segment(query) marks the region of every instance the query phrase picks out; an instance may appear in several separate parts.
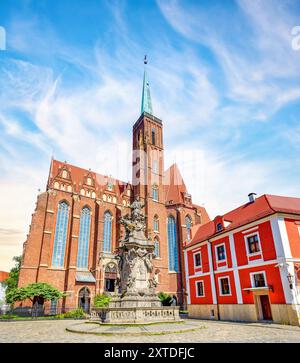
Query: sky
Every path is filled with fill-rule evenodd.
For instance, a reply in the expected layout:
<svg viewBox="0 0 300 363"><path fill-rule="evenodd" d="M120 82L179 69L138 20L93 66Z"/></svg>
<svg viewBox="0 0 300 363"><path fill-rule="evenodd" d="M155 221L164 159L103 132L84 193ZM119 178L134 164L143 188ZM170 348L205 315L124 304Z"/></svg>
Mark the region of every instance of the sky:
<svg viewBox="0 0 300 363"><path fill-rule="evenodd" d="M0 52L0 270L7 270L13 266L12 256L22 254L22 246L28 232L38 193L45 190L51 157L127 181L131 179L131 139L132 127L140 114L144 55L149 56L148 71L154 115L164 120L165 168L177 162L194 203L205 206L211 218L224 213L246 202L248 193L300 196L300 112L300 41L297 36L300 24L300 0L118 0L0 0L0 25L6 34L6 48Z"/></svg>

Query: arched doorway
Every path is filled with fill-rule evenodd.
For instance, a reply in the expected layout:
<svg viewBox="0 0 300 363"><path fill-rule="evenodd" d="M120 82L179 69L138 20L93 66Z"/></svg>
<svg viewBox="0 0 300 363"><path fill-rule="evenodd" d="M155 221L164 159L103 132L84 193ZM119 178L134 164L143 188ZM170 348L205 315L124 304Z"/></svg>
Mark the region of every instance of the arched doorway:
<svg viewBox="0 0 300 363"><path fill-rule="evenodd" d="M114 263L110 263L106 266L105 270L105 274L104 279L105 277L104 286L105 291L110 292L114 292L115 290L115 285L117 277L117 268L115 264Z"/></svg>
<svg viewBox="0 0 300 363"><path fill-rule="evenodd" d="M81 307L85 312L89 313L90 309L90 292L88 288L86 287L82 287L84 288L80 289L78 296L78 307Z"/></svg>

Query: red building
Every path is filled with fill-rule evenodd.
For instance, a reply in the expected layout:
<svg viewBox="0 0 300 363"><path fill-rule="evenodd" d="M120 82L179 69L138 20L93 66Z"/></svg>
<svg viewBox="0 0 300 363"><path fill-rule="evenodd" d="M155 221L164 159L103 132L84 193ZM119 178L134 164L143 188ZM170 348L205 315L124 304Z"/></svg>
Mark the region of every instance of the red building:
<svg viewBox="0 0 300 363"><path fill-rule="evenodd" d="M293 198L270 195L264 195L256 199L253 194L249 194L249 202L201 226L194 226L192 230L192 240L185 248L186 274L186 280L188 295L188 310L191 317L226 320L249 321L269 320L274 322L295 325L300 325L300 198Z"/></svg>
<svg viewBox="0 0 300 363"><path fill-rule="evenodd" d="M183 244L189 239L191 226L208 222L209 218L205 209L192 203L192 199L186 188L176 164L165 170L164 161L163 122L153 115L150 94L149 84L145 71L144 78L141 115L133 126L133 174L132 183L125 183L110 177L57 160L52 160L46 190L38 195L27 240L24 244L23 257L19 280L19 287L34 282L46 282L67 293L67 297L57 303L64 308L73 308L81 305L88 310L94 295L106 291L115 291L115 284L118 273L114 252L122 236L122 229L118 223L120 217L130 212L129 206L137 195L145 205L144 212L147 218L147 236L155 242L154 271L159 271L159 283L158 290L173 294L179 305L184 305L185 287L183 252ZM57 304L52 301L52 309Z"/></svg>

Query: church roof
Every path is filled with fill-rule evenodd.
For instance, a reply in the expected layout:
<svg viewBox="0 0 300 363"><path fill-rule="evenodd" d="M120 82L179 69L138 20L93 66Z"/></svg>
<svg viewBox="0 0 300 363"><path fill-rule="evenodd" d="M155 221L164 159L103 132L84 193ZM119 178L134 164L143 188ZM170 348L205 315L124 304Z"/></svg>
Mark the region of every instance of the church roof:
<svg viewBox="0 0 300 363"><path fill-rule="evenodd" d="M142 96L141 109L141 114L143 114L145 112L151 115L153 114L152 104L150 91L150 87L148 79L148 77L146 68L147 60L145 55L144 65L145 63L143 82Z"/></svg>
<svg viewBox="0 0 300 363"><path fill-rule="evenodd" d="M270 195L265 194L255 199L255 202L249 202L221 216L216 217L216 219L225 221L228 226L224 225L222 231L216 232L215 220L200 226L195 226L192 230L192 239L188 247L218 235L255 221L273 214L281 212L281 213L296 214L300 215L300 198L286 197L282 196Z"/></svg>

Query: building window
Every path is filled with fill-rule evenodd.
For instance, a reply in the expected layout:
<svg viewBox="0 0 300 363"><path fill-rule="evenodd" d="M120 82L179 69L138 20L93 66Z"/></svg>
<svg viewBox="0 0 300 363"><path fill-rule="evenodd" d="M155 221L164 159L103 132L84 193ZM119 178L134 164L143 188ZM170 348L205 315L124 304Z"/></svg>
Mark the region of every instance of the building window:
<svg viewBox="0 0 300 363"><path fill-rule="evenodd" d="M204 295L204 285L203 281L197 281L196 284L196 291L197 297L203 297Z"/></svg>
<svg viewBox="0 0 300 363"><path fill-rule="evenodd" d="M89 208L88 207L84 207L81 213L80 224L79 239L78 243L77 264L77 268L87 269L88 267L89 246L90 232L91 216L91 212Z"/></svg>
<svg viewBox="0 0 300 363"><path fill-rule="evenodd" d="M201 253L199 252L195 254L194 255L194 263L195 267L200 267L202 264L201 257Z"/></svg>
<svg viewBox="0 0 300 363"><path fill-rule="evenodd" d="M63 170L62 173L62 178L67 179L68 177L68 172L65 170Z"/></svg>
<svg viewBox="0 0 300 363"><path fill-rule="evenodd" d="M192 221L190 216L186 216L185 219L185 223L187 231L187 241L190 242L191 238L191 233Z"/></svg>
<svg viewBox="0 0 300 363"><path fill-rule="evenodd" d="M223 277L225 278L221 278L219 279L220 289L220 295L230 295L230 289L229 278L227 277Z"/></svg>
<svg viewBox="0 0 300 363"><path fill-rule="evenodd" d="M158 201L158 189L156 186L152 188L152 198L154 201Z"/></svg>
<svg viewBox="0 0 300 363"><path fill-rule="evenodd" d="M217 225L217 229L218 233L220 231L222 231L223 227L222 223L218 223Z"/></svg>
<svg viewBox="0 0 300 363"><path fill-rule="evenodd" d="M220 245L216 247L217 255L217 259L218 261L222 261L226 260L226 256L225 245L223 244L224 245Z"/></svg>
<svg viewBox="0 0 300 363"><path fill-rule="evenodd" d="M68 225L69 211L69 207L67 203L63 201L59 203L57 215L54 245L52 260L52 267L63 267L64 265L65 250L66 244Z"/></svg>
<svg viewBox="0 0 300 363"><path fill-rule="evenodd" d="M154 253L155 257L159 257L159 242L157 238L155 238L154 243Z"/></svg>
<svg viewBox="0 0 300 363"><path fill-rule="evenodd" d="M155 135L155 131L156 130L152 129L152 144L155 145L155 140L156 142L155 138L156 139Z"/></svg>
<svg viewBox="0 0 300 363"><path fill-rule="evenodd" d="M168 240L168 244L169 264L169 271L173 271L178 272L179 268L178 261L178 252L177 231L177 225L174 217L169 215L167 224Z"/></svg>
<svg viewBox="0 0 300 363"><path fill-rule="evenodd" d="M260 252L259 241L258 236L256 233L255 235L248 237L247 236L247 241L249 254L251 254L255 253Z"/></svg>
<svg viewBox="0 0 300 363"><path fill-rule="evenodd" d="M265 273L261 272L259 273L253 273L252 276L252 286L256 288L262 287L266 287L266 284Z"/></svg>
<svg viewBox="0 0 300 363"><path fill-rule="evenodd" d="M112 225L112 217L111 213L107 211L104 215L104 228L103 241L104 239L103 247L103 251L106 252L111 252L111 243Z"/></svg>
<svg viewBox="0 0 300 363"><path fill-rule="evenodd" d="M154 232L159 232L159 221L157 216L155 216L153 220L153 228Z"/></svg>
<svg viewBox="0 0 300 363"><path fill-rule="evenodd" d="M153 173L158 174L158 164L157 160L153 160Z"/></svg>

